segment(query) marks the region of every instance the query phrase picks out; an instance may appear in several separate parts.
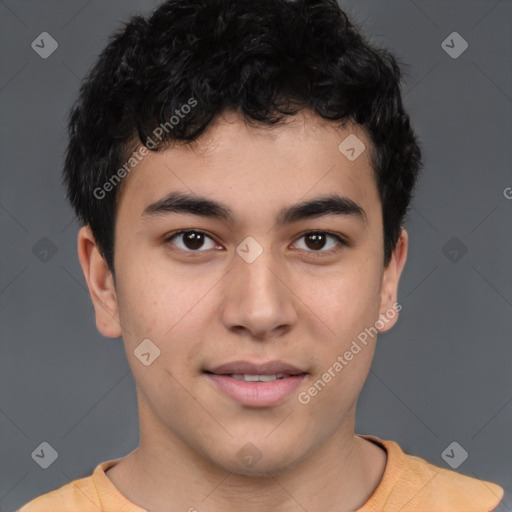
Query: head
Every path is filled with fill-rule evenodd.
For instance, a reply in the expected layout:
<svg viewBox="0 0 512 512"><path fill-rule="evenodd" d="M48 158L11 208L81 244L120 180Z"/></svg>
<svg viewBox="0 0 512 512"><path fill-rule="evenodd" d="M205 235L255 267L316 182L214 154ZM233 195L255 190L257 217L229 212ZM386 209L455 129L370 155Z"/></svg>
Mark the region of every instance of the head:
<svg viewBox="0 0 512 512"><path fill-rule="evenodd" d="M355 406L371 364L376 336L360 337L361 332L386 331L396 322L398 281L407 255L407 234L403 225L421 164L421 152L400 98L401 69L393 56L365 40L334 0L170 0L146 18L137 15L115 34L84 82L69 121L70 138L63 175L69 198L83 226L78 237L79 256L94 304L98 329L107 337L123 336L128 359L136 381L144 424L181 443L195 454L230 471L251 474L282 470L312 455L327 439L353 425ZM304 376L292 395L271 405L242 404L221 392L210 377L220 365L241 360L259 364L279 360L295 366ZM161 352L150 366L143 365L134 352L146 338ZM248 468L237 454L250 442L263 455L259 464ZM343 143L349 135L358 156L350 159ZM295 418L267 435L289 413Z"/></svg>

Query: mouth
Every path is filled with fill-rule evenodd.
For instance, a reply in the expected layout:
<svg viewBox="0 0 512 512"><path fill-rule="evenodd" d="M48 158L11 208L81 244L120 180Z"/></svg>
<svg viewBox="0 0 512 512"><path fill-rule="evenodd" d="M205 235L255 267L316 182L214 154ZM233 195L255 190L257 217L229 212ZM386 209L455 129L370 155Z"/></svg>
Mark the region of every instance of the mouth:
<svg viewBox="0 0 512 512"><path fill-rule="evenodd" d="M281 373L277 374L258 374L254 375L248 374L232 374L226 375L234 379L247 382L270 382L272 381L290 377L296 375L291 375Z"/></svg>
<svg viewBox="0 0 512 512"><path fill-rule="evenodd" d="M248 407L269 407L277 405L285 401L291 394L305 379L308 373L295 366L278 361L260 364L238 361L240 362L228 363L202 372L219 392L242 405Z"/></svg>

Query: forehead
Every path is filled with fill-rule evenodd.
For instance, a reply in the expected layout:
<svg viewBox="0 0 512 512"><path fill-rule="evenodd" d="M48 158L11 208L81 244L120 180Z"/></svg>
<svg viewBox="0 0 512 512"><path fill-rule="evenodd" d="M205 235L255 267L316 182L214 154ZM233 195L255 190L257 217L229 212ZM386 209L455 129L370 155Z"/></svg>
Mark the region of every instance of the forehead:
<svg viewBox="0 0 512 512"><path fill-rule="evenodd" d="M231 205L234 212L246 209L280 209L282 205L320 195L336 192L359 202L378 200L375 177L371 162L371 145L365 130L359 125L349 124L343 127L304 110L279 125L251 125L235 112L227 112L217 118L195 142L185 145L178 144L158 152L149 152L126 179L120 199L120 210L135 209L141 214L148 206L174 191L182 191L190 195L215 196L218 200Z"/></svg>

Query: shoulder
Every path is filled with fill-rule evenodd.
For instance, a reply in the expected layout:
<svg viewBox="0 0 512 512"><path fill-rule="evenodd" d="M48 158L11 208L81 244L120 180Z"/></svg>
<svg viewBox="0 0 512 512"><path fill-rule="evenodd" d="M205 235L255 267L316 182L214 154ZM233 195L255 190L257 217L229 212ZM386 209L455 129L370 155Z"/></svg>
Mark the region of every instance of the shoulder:
<svg viewBox="0 0 512 512"><path fill-rule="evenodd" d="M496 509L504 494L504 489L495 483L466 475L458 472L437 466L419 457L405 454L409 469L409 473L416 482L417 494L415 498L418 503L430 503L436 506L436 510L459 510L481 512L488 512Z"/></svg>
<svg viewBox="0 0 512 512"><path fill-rule="evenodd" d="M402 512L491 512L497 508L504 495L504 489L497 484L438 466L423 458L406 453L395 441L383 440L374 436L362 436L380 445L386 450L388 457L388 462L381 482L374 497L375 502L386 511L400 510Z"/></svg>
<svg viewBox="0 0 512 512"><path fill-rule="evenodd" d="M37 497L28 502L15 512L75 512L79 510L82 512L97 512L102 509L100 500L91 475L90 476L75 480L52 491Z"/></svg>

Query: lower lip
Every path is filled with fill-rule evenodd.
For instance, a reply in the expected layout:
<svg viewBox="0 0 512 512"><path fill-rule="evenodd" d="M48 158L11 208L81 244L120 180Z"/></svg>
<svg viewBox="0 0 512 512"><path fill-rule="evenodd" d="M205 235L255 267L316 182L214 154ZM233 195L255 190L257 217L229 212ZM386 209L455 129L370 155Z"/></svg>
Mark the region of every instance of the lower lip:
<svg viewBox="0 0 512 512"><path fill-rule="evenodd" d="M205 374L218 388L231 398L242 405L250 407L268 407L277 405L290 395L295 390L299 387L306 376L305 374L287 377L268 382L248 382L235 379L227 375Z"/></svg>

